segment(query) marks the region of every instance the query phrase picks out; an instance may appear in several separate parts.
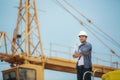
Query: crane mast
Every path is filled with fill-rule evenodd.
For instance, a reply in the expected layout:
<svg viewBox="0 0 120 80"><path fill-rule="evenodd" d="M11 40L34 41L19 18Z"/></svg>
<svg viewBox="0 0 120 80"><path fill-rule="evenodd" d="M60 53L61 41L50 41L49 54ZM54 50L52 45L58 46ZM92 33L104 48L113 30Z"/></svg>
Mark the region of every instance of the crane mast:
<svg viewBox="0 0 120 80"><path fill-rule="evenodd" d="M0 32L1 36L0 38L4 38L2 40L4 41L5 45L5 50L7 51L3 52L2 56L4 55L5 55L4 57L8 57L3 60L13 65L13 64L20 65L18 64L30 63L30 59L28 58L35 57L40 57L41 61L42 59L43 61L44 55L43 49L41 36L40 31L40 25L38 19L36 4L36 0L20 0L19 6L18 9L18 15L17 19L16 26L13 33L13 37L12 42L10 39L6 34L5 32ZM6 40L7 38L11 45L11 51L9 50L8 52L8 47L6 46L7 44L6 45ZM4 58L2 57L1 61Z"/></svg>
<svg viewBox="0 0 120 80"><path fill-rule="evenodd" d="M38 52L37 55L37 56L41 56L39 55L43 56L43 52L42 41L40 34L40 27L37 14L36 4L36 0L20 0L20 3L18 9L18 16L17 20L16 27L13 34L14 36L13 35L13 39L12 43L15 45L12 45L12 53L16 54L19 53L20 53L23 51L26 56L30 56L35 55L34 53ZM18 43L17 40L19 39L20 39ZM21 50L22 48L22 51Z"/></svg>

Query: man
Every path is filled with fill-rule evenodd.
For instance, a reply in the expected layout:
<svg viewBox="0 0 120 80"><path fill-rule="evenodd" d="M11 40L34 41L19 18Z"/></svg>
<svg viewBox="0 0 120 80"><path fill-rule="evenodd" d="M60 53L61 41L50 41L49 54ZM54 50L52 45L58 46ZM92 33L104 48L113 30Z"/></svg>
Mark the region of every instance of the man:
<svg viewBox="0 0 120 80"><path fill-rule="evenodd" d="M91 57L92 45L91 44L87 42L87 37L88 37L86 32L84 31L80 31L79 35L78 36L80 40L81 43L82 44L78 46L78 51L77 49L73 55L74 58L78 58L77 65L76 63L77 75L77 80L83 80L83 76L86 71L92 71L92 66ZM87 73L84 78L84 80L91 80L91 74L89 73Z"/></svg>

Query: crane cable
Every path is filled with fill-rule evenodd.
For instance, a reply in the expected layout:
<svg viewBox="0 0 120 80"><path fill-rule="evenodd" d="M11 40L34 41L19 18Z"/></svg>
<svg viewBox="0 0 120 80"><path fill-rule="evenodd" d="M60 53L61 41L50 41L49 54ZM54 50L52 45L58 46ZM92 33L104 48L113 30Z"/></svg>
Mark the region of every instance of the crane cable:
<svg viewBox="0 0 120 80"><path fill-rule="evenodd" d="M71 15L84 27L89 31L93 34L91 35L94 35L100 42L104 44L104 46L105 46L109 49L110 49L111 52L115 55L120 58L120 56L116 54L114 50L113 50L104 42L93 32L91 32L93 31L88 28L89 26L78 18L73 14L66 8L62 5L64 4L62 4L57 0L56 0L60 7L61 7L65 10Z"/></svg>
<svg viewBox="0 0 120 80"><path fill-rule="evenodd" d="M87 22L91 24L95 27L101 32L105 35L110 39L111 39L111 41L118 45L120 48L120 43L119 43L106 33L96 25L89 19L78 10L71 5L67 0L62 0L73 9L83 17L87 20Z"/></svg>
<svg viewBox="0 0 120 80"><path fill-rule="evenodd" d="M57 0L56 0L58 4L58 6L60 6L61 7L74 17L78 22L79 20L79 18L78 18L74 15L66 8Z"/></svg>

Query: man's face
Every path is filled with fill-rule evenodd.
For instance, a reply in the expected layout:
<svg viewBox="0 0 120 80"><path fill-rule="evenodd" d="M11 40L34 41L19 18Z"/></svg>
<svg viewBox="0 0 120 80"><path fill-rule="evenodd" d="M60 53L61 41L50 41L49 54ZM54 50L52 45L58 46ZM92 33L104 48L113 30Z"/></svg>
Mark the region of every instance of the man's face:
<svg viewBox="0 0 120 80"><path fill-rule="evenodd" d="M79 36L80 42L82 43L86 42L87 38L86 36Z"/></svg>

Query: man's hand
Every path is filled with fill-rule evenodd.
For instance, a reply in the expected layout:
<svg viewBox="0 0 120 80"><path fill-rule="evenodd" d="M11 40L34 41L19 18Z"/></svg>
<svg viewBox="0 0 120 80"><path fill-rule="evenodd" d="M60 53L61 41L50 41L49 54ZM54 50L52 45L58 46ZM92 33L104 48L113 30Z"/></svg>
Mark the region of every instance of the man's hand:
<svg viewBox="0 0 120 80"><path fill-rule="evenodd" d="M81 56L80 53L75 53L74 55L73 53L73 58L77 58Z"/></svg>

